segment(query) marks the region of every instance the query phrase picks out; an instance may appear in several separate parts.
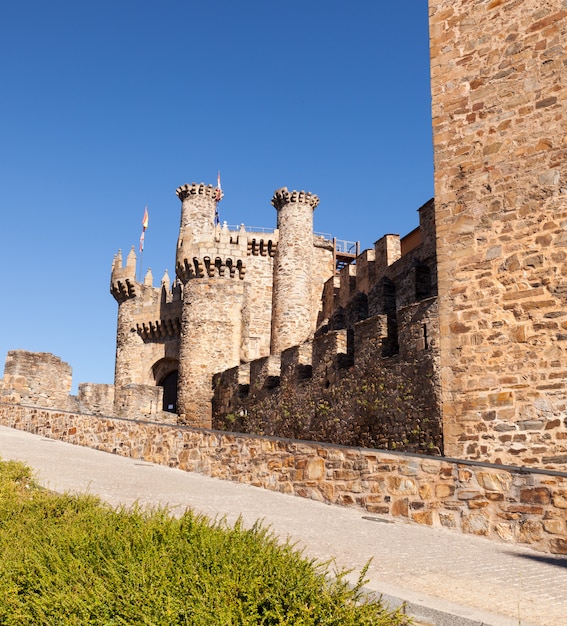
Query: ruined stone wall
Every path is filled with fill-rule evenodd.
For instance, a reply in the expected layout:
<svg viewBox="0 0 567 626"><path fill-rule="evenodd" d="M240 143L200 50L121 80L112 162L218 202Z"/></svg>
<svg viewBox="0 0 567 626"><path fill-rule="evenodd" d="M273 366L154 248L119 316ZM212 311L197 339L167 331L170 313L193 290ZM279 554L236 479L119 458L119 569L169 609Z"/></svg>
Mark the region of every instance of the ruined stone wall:
<svg viewBox="0 0 567 626"><path fill-rule="evenodd" d="M114 415L114 395L115 389L114 385L106 384L82 383L78 385L77 407L72 410L82 413L90 413L96 415Z"/></svg>
<svg viewBox="0 0 567 626"><path fill-rule="evenodd" d="M51 353L38 353L21 350L8 351L5 365L3 382L1 390L3 401L35 405L45 407L55 407L67 409L72 401L70 395L72 384L72 367Z"/></svg>
<svg viewBox="0 0 567 626"><path fill-rule="evenodd" d="M430 0L431 61L441 353L445 453L461 458L561 468L567 467L567 180L566 123L567 7L564 0Z"/></svg>
<svg viewBox="0 0 567 626"><path fill-rule="evenodd" d="M0 424L108 452L286 493L330 503L354 507L402 521L484 536L493 540L522 543L537 550L567 555L567 474L430 457L273 438L233 434L130 420L93 417L59 411L0 404Z"/></svg>

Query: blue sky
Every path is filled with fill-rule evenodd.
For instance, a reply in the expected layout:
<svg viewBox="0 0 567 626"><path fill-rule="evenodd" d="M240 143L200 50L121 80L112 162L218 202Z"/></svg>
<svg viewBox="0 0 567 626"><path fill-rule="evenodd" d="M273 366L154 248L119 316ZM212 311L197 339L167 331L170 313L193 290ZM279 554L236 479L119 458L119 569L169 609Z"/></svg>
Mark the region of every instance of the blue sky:
<svg viewBox="0 0 567 626"><path fill-rule="evenodd" d="M123 0L87 2L61 0L10 0L0 6L0 209L2 217L0 264L2 287L0 362L11 349L52 352L73 366L74 390L79 382L113 382L117 305L108 291L113 254L138 244L144 208L148 204L150 220L143 259L144 270L150 265L156 284L167 267L172 277L181 206L174 189L192 181L215 184L220 169L225 197L220 206L220 218L234 224L274 227L276 216L270 201L274 190L282 186L318 193L321 202L315 213L315 229L361 243L363 250L386 233L405 234L418 225L417 209L433 195L427 1L337 0L232 0Z"/></svg>

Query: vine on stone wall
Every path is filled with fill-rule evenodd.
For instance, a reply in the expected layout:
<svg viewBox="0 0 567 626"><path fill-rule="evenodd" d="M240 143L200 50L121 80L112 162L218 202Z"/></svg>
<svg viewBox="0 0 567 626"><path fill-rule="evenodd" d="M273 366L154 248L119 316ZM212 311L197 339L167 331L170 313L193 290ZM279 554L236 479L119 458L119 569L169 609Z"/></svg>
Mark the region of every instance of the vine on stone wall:
<svg viewBox="0 0 567 626"><path fill-rule="evenodd" d="M281 386L270 390L256 387L253 380L248 395L235 401L229 413L215 410L213 428L229 431L334 443L342 445L436 454L441 454L443 449L438 382L433 359L426 358L408 363L393 357L379 367L372 363L343 370L340 378L326 390L317 380L305 380L298 383L283 380Z"/></svg>

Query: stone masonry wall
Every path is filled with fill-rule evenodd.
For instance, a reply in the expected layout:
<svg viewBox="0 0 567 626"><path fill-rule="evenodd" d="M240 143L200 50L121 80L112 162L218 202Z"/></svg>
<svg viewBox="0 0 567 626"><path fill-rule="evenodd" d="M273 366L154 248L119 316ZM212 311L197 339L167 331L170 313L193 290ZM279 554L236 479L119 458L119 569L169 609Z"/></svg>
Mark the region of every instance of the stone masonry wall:
<svg viewBox="0 0 567 626"><path fill-rule="evenodd" d="M291 347L267 361L263 359L214 376L213 426L222 430L290 437L352 445L442 454L443 440L440 413L440 387L438 353L439 333L436 293L434 204L431 200L420 209L420 228L413 232L411 247L397 235L388 235L377 241L373 250L367 250L357 257L356 263L344 266L339 275L329 279L324 285L319 325L314 340Z"/></svg>
<svg viewBox="0 0 567 626"><path fill-rule="evenodd" d="M5 365L3 383L0 389L2 401L8 401L16 403L32 404L47 407L69 408L72 401L70 394L72 383L72 369L70 365L50 353L38 353L21 350L8 351Z"/></svg>
<svg viewBox="0 0 567 626"><path fill-rule="evenodd" d="M76 444L250 485L339 505L360 507L373 514L390 516L399 520L484 536L492 539L525 544L537 550L567 555L567 474L430 457L273 438L248 436L122 419L101 418L39 408L0 404L0 424Z"/></svg>
<svg viewBox="0 0 567 626"><path fill-rule="evenodd" d="M312 320L317 318L312 311L312 291L314 258L313 237L313 213L319 202L319 198L311 193L302 191L289 191L284 187L275 192L272 201L278 213L277 221L279 234L278 246L274 262L271 344L271 353L276 354L309 338L312 329Z"/></svg>
<svg viewBox="0 0 567 626"><path fill-rule="evenodd" d="M560 468L567 468L567 147L567 3L563 0L430 0L432 102L439 285L443 417L446 453L455 457Z"/></svg>
<svg viewBox="0 0 567 626"><path fill-rule="evenodd" d="M188 281L184 288L184 295L180 349L178 395L178 413L180 422L203 427L211 427L212 378L214 373L234 366L240 362L240 353L242 334L243 280L229 277L195 278Z"/></svg>
<svg viewBox="0 0 567 626"><path fill-rule="evenodd" d="M387 335L387 322L384 316L377 316L357 322L353 328L354 352L348 353L347 330L331 331L318 336L314 340L284 351L278 361L261 359L214 376L213 427L223 430L338 443L345 445L416 451L439 455L443 448L442 437L436 332L437 322L437 302L432 298L398 311L402 349L399 355L382 358L383 342ZM423 340L423 324L429 325L431 337L427 346Z"/></svg>
<svg viewBox="0 0 567 626"><path fill-rule="evenodd" d="M272 311L271 307L272 297L274 256L277 245L278 233L261 233L247 232L248 244L248 255L246 259L247 271L244 280L245 297L244 302L241 360L248 361L268 355L270 351L270 339Z"/></svg>

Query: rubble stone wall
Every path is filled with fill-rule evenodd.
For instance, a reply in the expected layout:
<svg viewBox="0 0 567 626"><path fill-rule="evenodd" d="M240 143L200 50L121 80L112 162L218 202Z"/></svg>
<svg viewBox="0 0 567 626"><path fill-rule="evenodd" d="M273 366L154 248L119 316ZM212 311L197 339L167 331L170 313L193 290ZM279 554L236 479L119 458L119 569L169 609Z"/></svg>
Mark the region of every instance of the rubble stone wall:
<svg viewBox="0 0 567 626"><path fill-rule="evenodd" d="M39 353L20 350L14 350L8 352L5 364L3 382L0 388L2 401L37 405L51 408L55 407L67 409L72 401L70 394L72 385L72 369L70 365L50 353Z"/></svg>
<svg viewBox="0 0 567 626"><path fill-rule="evenodd" d="M480 535L496 540L520 543L544 552L567 555L567 474L508 466L495 466L476 462L346 447L302 441L234 434L138 421L97 417L39 408L0 404L0 424L76 444L185 470L334 504L357 507L372 514L459 532Z"/></svg>
<svg viewBox="0 0 567 626"><path fill-rule="evenodd" d="M445 450L450 456L504 463L567 467L567 80L567 7L564 0L525 0L518 2L498 0L429 0L437 247L440 303L440 342Z"/></svg>

